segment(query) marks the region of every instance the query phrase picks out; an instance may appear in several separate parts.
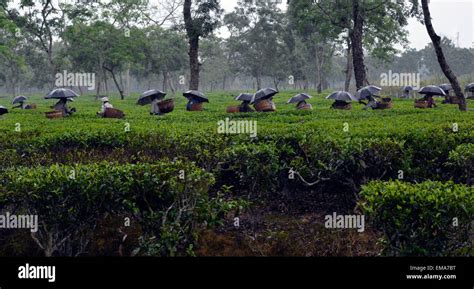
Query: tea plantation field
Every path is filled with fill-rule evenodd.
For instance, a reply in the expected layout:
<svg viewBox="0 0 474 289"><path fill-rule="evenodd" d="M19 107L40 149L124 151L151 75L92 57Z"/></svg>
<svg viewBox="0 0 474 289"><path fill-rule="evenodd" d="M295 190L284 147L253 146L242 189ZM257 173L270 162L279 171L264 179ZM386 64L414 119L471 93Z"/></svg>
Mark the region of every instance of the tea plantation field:
<svg viewBox="0 0 474 289"><path fill-rule="evenodd" d="M414 109L412 100L395 100L394 110L362 111L363 106L355 103L352 111L332 110L324 95L313 93L313 111L298 111L286 102L295 92L287 91L276 96L277 113L226 114L226 106L239 104L232 99L237 93L210 93L204 112L186 112L186 98L177 95L175 112L159 117L149 116L149 107L135 106L138 94L123 100L112 96L111 103L127 114L124 120L96 118L101 103L92 96L83 95L70 105L78 110L71 118L50 120L43 116L54 103L37 96L30 99L39 109L28 111L13 110L0 118L0 212L38 214L41 225L37 233L13 231L0 233L0 256L42 255L53 256L111 255L128 256L236 255L347 256L409 255L414 256L464 256L473 254L474 176L474 111L460 113L455 105L442 105L440 98L438 108L424 110ZM365 232L349 229L330 229L325 226L325 216L333 213L365 215ZM258 129L256 138L245 134L233 135L218 133L218 121L233 120L256 121ZM0 97L0 105L9 106L9 99Z"/></svg>

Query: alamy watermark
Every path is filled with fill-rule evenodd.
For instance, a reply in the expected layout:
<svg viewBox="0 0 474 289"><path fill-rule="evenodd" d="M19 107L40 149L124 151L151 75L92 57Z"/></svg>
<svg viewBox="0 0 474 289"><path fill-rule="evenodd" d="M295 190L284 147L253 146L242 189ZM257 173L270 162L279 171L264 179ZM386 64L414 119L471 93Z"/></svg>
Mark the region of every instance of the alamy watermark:
<svg viewBox="0 0 474 289"><path fill-rule="evenodd" d="M38 232L38 215L14 215L7 212L4 214L0 215L0 229L30 229L31 232L34 233Z"/></svg>
<svg viewBox="0 0 474 289"><path fill-rule="evenodd" d="M55 266L34 266L27 263L23 266L18 267L18 278L21 279L44 279L48 280L48 282L52 283L56 281L56 270Z"/></svg>
<svg viewBox="0 0 474 289"><path fill-rule="evenodd" d="M94 90L96 85L95 84L95 73L68 73L65 69L62 73L57 73L55 76L55 87L87 87L88 90Z"/></svg>
<svg viewBox="0 0 474 289"><path fill-rule="evenodd" d="M241 134L247 134L253 138L257 137L258 126L257 125L257 121L247 120L232 120L229 118L224 119L226 120L222 120L217 123L218 127L217 131L220 134L228 134L232 135Z"/></svg>
<svg viewBox="0 0 474 289"><path fill-rule="evenodd" d="M329 229L357 229L357 232L361 233L365 231L365 215L338 215L335 212L331 215L325 215L325 227Z"/></svg>
<svg viewBox="0 0 474 289"><path fill-rule="evenodd" d="M395 73L390 70L389 69L388 73L382 73L380 77L380 85L383 86L389 87L390 86L410 86L419 88L420 86L420 73Z"/></svg>

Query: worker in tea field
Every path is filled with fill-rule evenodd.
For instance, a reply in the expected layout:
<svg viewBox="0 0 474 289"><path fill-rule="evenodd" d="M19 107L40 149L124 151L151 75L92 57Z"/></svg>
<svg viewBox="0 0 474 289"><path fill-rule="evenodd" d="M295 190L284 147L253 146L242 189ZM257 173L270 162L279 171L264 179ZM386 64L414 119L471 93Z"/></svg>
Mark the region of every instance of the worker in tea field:
<svg viewBox="0 0 474 289"><path fill-rule="evenodd" d="M361 89L357 92L356 96L359 100L360 103L365 105L364 110L366 110L370 108L375 109L378 107L379 103L375 98L375 97L379 97L379 93L380 93L382 89L378 87L371 85L372 86L368 86ZM367 104L362 100L367 100L368 102Z"/></svg>
<svg viewBox="0 0 474 289"><path fill-rule="evenodd" d="M101 111L97 113L97 115L102 117L104 116L107 109L111 109L114 108L110 101L108 97L104 97L101 99L102 103L103 103L101 107Z"/></svg>
<svg viewBox="0 0 474 289"><path fill-rule="evenodd" d="M32 106L27 104L26 101L29 99L25 96L18 96L14 98L12 102L12 105L16 105L15 104L18 106L14 106L13 109L21 109L23 110L32 109Z"/></svg>
<svg viewBox="0 0 474 289"><path fill-rule="evenodd" d="M312 110L312 105L306 102L308 100L312 98L313 97L308 94L304 93L300 93L292 97L287 103L291 104L292 103L297 103L296 109L297 108L299 110Z"/></svg>
<svg viewBox="0 0 474 289"><path fill-rule="evenodd" d="M161 110L160 112L159 104L158 104L161 100L157 98L153 99L153 100L151 104L151 110L150 115L161 115Z"/></svg>
<svg viewBox="0 0 474 289"><path fill-rule="evenodd" d="M72 102L74 100L71 98L62 98L52 107L55 111L59 111L62 112L63 116L69 116L76 112L75 108L69 109L67 105L68 102Z"/></svg>
<svg viewBox="0 0 474 289"><path fill-rule="evenodd" d="M202 92L194 90L191 90L184 93L183 92L183 96L187 98L188 102L186 107L187 111L202 111L202 104L206 102L208 103L209 101L208 99Z"/></svg>
<svg viewBox="0 0 474 289"><path fill-rule="evenodd" d="M438 86L430 85L420 89L418 93L424 95L423 99L427 102L427 107L430 108L437 107L436 102L434 99L435 94L436 95L441 96L446 96L446 94L444 90Z"/></svg>
<svg viewBox="0 0 474 289"><path fill-rule="evenodd" d="M424 100L427 101L428 105L428 108L434 108L432 107L436 108L437 106L435 99L434 100L433 95L426 94L424 97Z"/></svg>
<svg viewBox="0 0 474 289"><path fill-rule="evenodd" d="M368 110L370 108L374 109L377 108L378 105L378 101L372 96L368 96L365 98L369 101L368 102L366 105L362 100L361 103L364 104L365 104L364 110Z"/></svg>

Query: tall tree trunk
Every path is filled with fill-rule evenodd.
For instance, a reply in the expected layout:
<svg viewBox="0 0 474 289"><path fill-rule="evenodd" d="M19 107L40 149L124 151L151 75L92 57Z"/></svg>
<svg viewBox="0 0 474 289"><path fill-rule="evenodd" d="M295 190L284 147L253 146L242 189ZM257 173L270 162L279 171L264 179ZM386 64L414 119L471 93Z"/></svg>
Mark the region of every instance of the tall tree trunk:
<svg viewBox="0 0 474 289"><path fill-rule="evenodd" d="M227 77L227 73L224 73L222 85L222 90L225 91L226 87Z"/></svg>
<svg viewBox="0 0 474 289"><path fill-rule="evenodd" d="M126 75L126 96L130 96L131 94L131 86L130 69L130 64L127 64Z"/></svg>
<svg viewBox="0 0 474 289"><path fill-rule="evenodd" d="M322 93L323 80L323 76L324 56L324 48L321 46L320 45L317 49L317 53L316 57L317 61L317 91L318 93Z"/></svg>
<svg viewBox="0 0 474 289"><path fill-rule="evenodd" d="M190 89L193 90L199 90L199 84L200 66L198 58L199 44L199 39L197 36L196 38L190 39L189 42L190 47L189 51L190 63Z"/></svg>
<svg viewBox="0 0 474 289"><path fill-rule="evenodd" d="M359 3L360 0L353 0L352 3L353 24L353 28L350 32L350 35L352 47L353 60L354 70L354 75L355 77L357 90L358 90L364 87L364 83L366 79L366 69L364 61L363 40L363 31L364 19L361 13Z"/></svg>
<svg viewBox="0 0 474 289"><path fill-rule="evenodd" d="M279 90L279 84L280 82L277 77L274 77L273 79L274 85L276 90Z"/></svg>
<svg viewBox="0 0 474 289"><path fill-rule="evenodd" d="M96 100L98 99L100 95L101 88L102 82L100 77L98 80L98 84L96 88Z"/></svg>
<svg viewBox="0 0 474 289"><path fill-rule="evenodd" d="M168 78L167 76L168 80L168 85L171 90L173 95L175 95L176 90L175 85L174 81L173 83L174 76L172 75L175 75L170 73L170 72L167 72Z"/></svg>
<svg viewBox="0 0 474 289"><path fill-rule="evenodd" d="M456 76L451 69L444 55L441 45L441 39L436 33L432 24L430 12L428 4L428 0L422 0L422 6L424 17L424 22L428 32L434 46L438 61L443 72L450 82L456 95L456 96L460 98L459 108L462 112L467 110L467 106L465 98Z"/></svg>
<svg viewBox="0 0 474 289"><path fill-rule="evenodd" d="M260 90L261 88L261 79L260 75L257 75L256 77L256 81L257 89L255 90Z"/></svg>
<svg viewBox="0 0 474 289"><path fill-rule="evenodd" d="M347 47L348 45L347 52L347 63L345 72L346 76L345 81L345 85L344 87L345 91L349 91L350 87L350 83L352 78L353 65L352 50L351 42L349 38L347 40Z"/></svg>
<svg viewBox="0 0 474 289"><path fill-rule="evenodd" d="M104 85L105 95L108 96L108 83L107 76L105 68L102 69L103 75Z"/></svg>
<svg viewBox="0 0 474 289"><path fill-rule="evenodd" d="M168 91L167 90L168 80L168 73L165 69L162 73L163 73L163 87L162 87L164 92Z"/></svg>
<svg viewBox="0 0 474 289"><path fill-rule="evenodd" d="M190 90L199 90L199 82L200 66L198 57L199 47L199 39L200 35L196 31L193 21L191 12L192 0L184 0L183 13L185 26L188 38L189 46L189 53L188 51L190 62Z"/></svg>
<svg viewBox="0 0 474 289"><path fill-rule="evenodd" d="M113 69L110 69L105 67L105 69L111 73L112 77L117 88L120 94L121 99L124 100L125 98L123 89L122 89L118 80L115 73L114 73Z"/></svg>

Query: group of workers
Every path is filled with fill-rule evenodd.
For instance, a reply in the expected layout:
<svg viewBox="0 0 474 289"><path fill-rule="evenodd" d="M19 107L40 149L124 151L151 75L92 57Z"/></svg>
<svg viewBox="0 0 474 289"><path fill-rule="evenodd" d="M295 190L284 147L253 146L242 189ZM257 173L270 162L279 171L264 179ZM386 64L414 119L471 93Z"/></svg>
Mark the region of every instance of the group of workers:
<svg viewBox="0 0 474 289"><path fill-rule="evenodd" d="M382 89L372 85L360 89L353 97L350 93L343 91L338 91L331 94L326 98L335 100L331 108L340 108L350 105L350 101L357 101L365 105L364 110L371 109L376 109L380 106L381 102L377 100ZM275 89L267 88L259 91L255 94L242 93L234 99L242 102L234 112L252 112L251 103L259 111L258 107L262 102L266 102L266 105L273 108L266 111L274 111L273 97L279 92ZM137 103L139 105L146 105L151 104L150 115L162 115L171 112L175 106L172 100L164 101L166 94L159 90L151 90L142 94ZM75 108L69 109L68 103L73 102L75 97L80 96L73 91L68 89L55 89L46 96L45 99L58 99L57 103L50 108L57 112L61 112L64 117L69 116L76 112ZM436 86L432 85L421 88L418 92L423 95L423 101L427 102L427 107L431 108L437 106L434 96L444 96L449 98L449 91L453 88L448 84ZM182 94L189 100L185 108L189 111L193 111L202 110L202 104L209 101L207 97L201 92L196 90L191 90ZM304 93L295 95L287 103L297 103L297 109L301 110L308 109L312 109L312 105L306 102L311 96ZM27 103L28 98L24 96L16 96L13 101L14 109L35 109L36 105ZM106 117L107 110L114 108L107 96L101 98L102 105L100 111L96 113L100 117ZM466 91L474 92L474 83L466 85ZM403 87L404 94L409 96L409 92L414 89L411 87ZM9 113L5 107L1 107L1 114ZM167 106L162 105L167 102ZM446 99L443 103L447 103Z"/></svg>

